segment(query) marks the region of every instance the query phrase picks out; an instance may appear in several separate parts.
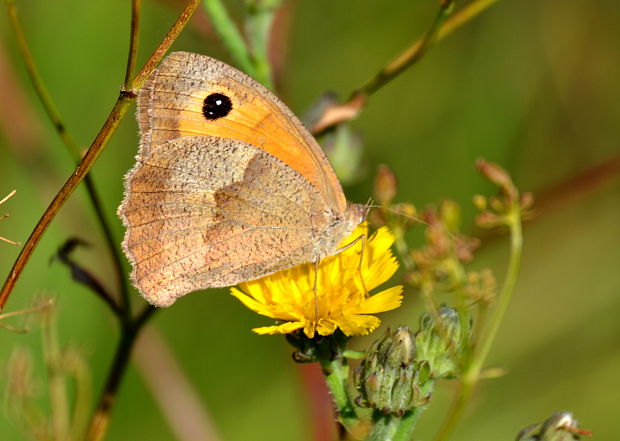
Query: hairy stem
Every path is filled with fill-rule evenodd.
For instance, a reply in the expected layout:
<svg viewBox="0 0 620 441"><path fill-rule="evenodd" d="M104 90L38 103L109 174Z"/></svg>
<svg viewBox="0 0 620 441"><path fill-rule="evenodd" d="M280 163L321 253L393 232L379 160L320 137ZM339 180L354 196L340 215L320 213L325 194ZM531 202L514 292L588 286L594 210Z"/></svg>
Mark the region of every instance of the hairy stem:
<svg viewBox="0 0 620 441"><path fill-rule="evenodd" d="M328 361L321 360L321 366L322 366L327 386L332 396L332 400L336 409L337 420L344 426L347 431L350 431L360 423L354 406L350 399L347 389L348 371L349 371L347 361L340 356Z"/></svg>

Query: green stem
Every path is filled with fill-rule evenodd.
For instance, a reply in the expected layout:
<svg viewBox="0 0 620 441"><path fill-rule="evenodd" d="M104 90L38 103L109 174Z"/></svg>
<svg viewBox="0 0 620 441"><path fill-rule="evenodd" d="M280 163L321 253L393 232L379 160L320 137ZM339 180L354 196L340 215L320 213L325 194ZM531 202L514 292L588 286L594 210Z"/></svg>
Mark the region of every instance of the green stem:
<svg viewBox="0 0 620 441"><path fill-rule="evenodd" d="M366 441L393 441L395 433L398 429L401 419L391 415L384 415L379 413L379 411L374 411L379 415L373 417L372 431Z"/></svg>
<svg viewBox="0 0 620 441"><path fill-rule="evenodd" d="M522 235L521 212L519 204L515 203L506 215L506 222L511 232L511 245L510 258L506 278L499 295L498 304L489 320L489 328L473 357L469 366L463 374L458 394L444 423L433 441L445 441L450 437L466 406L480 378L480 374L507 310L514 292L521 264L523 239Z"/></svg>
<svg viewBox="0 0 620 441"><path fill-rule="evenodd" d="M429 406L425 405L414 408L411 412L402 417L400 424L393 438L393 441L411 441L412 434L421 415L426 409ZM422 388L423 395L430 395L433 391L435 382L432 380L428 380Z"/></svg>
<svg viewBox="0 0 620 441"><path fill-rule="evenodd" d="M514 293L517 280L520 269L523 243L520 207L516 203L512 210L507 214L507 221L511 234L511 249L508 269L505 281L499 296L498 304L490 320L489 330L481 345L478 353L472 362L468 371L464 376L464 380L473 383L477 380L504 318L511 300Z"/></svg>
<svg viewBox="0 0 620 441"><path fill-rule="evenodd" d="M320 361L328 388L331 394L336 411L338 420L344 427L349 432L359 424L358 415L347 390L348 370L348 364L345 358L339 356L331 360L322 360Z"/></svg>
<svg viewBox="0 0 620 441"><path fill-rule="evenodd" d="M216 32L219 36L222 42L240 68L249 75L255 77L256 71L250 52L241 34L230 17L226 9L220 0L203 0L203 6Z"/></svg>
<svg viewBox="0 0 620 441"><path fill-rule="evenodd" d="M410 441L417 422L428 405L422 405L414 408L401 417L390 415L384 415L375 410L375 416L373 419L373 427L367 441ZM432 379L423 384L421 391L423 396L427 396L431 394L434 388L435 383Z"/></svg>
<svg viewBox="0 0 620 441"><path fill-rule="evenodd" d="M279 6L279 2L277 1L272 4L263 5L262 2L252 2L248 5L249 15L246 24L246 32L252 48L252 53L255 70L256 79L268 88L273 89L273 82L272 69L268 56L270 31L273 23L275 9Z"/></svg>

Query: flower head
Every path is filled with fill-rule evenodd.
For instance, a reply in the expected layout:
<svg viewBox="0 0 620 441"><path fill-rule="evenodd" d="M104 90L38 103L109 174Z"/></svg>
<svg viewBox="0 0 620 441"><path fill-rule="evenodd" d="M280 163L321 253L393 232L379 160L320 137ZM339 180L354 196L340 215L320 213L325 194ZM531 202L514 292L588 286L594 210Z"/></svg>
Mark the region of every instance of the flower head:
<svg viewBox="0 0 620 441"><path fill-rule="evenodd" d="M308 263L255 280L240 284L238 288L232 288L230 293L250 309L262 315L285 322L279 325L257 328L252 331L261 334L289 333L302 329L306 337L313 338L317 332L321 336L332 335L338 328L347 336L368 334L379 326L380 320L371 314L392 310L400 306L402 299L402 286L398 285L372 295L367 292L386 282L398 269L398 264L390 249L395 239L386 227L382 227L366 240L360 268L360 255L362 251L362 240L358 241L350 247L319 262L316 293L314 289L315 264ZM339 245L343 247L350 244L363 235L368 235L367 223L362 223Z"/></svg>

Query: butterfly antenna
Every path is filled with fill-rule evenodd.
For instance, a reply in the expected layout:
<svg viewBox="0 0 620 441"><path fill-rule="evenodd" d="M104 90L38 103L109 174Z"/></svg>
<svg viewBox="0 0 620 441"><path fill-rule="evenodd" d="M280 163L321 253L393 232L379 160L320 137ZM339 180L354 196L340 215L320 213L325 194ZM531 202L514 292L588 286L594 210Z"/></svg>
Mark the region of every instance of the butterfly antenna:
<svg viewBox="0 0 620 441"><path fill-rule="evenodd" d="M407 219L421 223L428 226L431 225L426 221L418 216L414 216L392 208L379 205L375 204L367 204L368 210L371 208L377 208L388 211L396 215L401 216ZM372 201L372 197L369 201Z"/></svg>

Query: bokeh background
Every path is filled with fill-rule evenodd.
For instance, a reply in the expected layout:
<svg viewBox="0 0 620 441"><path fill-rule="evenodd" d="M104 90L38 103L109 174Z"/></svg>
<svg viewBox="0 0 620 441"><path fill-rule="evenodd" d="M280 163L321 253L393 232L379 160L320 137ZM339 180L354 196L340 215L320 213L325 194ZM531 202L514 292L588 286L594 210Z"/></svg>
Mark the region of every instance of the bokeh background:
<svg viewBox="0 0 620 441"><path fill-rule="evenodd" d="M448 197L463 205L464 231L474 231L471 196L494 191L474 170L474 160L481 156L507 167L519 187L538 196L538 217L525 225L524 264L514 300L488 362L507 367L507 376L483 382L454 438L460 440L513 440L518 430L559 410L570 410L600 440L617 439L617 410L620 403L620 110L620 3L616 0L525 0L500 2L431 50L424 60L377 93L352 127L362 136L364 168L345 189L349 199L363 203L371 194L372 177L379 163L389 164L401 180L398 199L422 207ZM316 440L301 370L290 359L291 350L281 337L255 336L250 329L270 322L246 310L223 290L191 294L156 316L121 387L107 440L147 439L153 441L178 439L159 409L151 384L165 384L173 369L160 359L173 359L223 441ZM345 97L427 29L436 11L435 1L355 1L299 0L287 3L279 15L273 42L280 68L279 95L300 115L327 89ZM25 33L41 73L71 133L84 148L89 145L113 105L124 76L129 20L129 1L113 0L102 2L16 0ZM0 222L0 235L23 243L50 200L72 170L74 164L49 124L31 88L6 15L0 14L0 197L16 188L18 193L0 209L13 215ZM5 310L28 306L41 291L57 296L59 339L80 349L90 364L95 398L99 394L118 336L117 324L98 298L71 280L66 268L49 260L61 242L74 235L91 243L75 256L112 288L115 276L83 188L65 206L37 249ZM92 170L118 241L123 232L114 212L122 197L122 175L131 167L137 144L136 122L128 116ZM144 61L180 11L181 1L144 0L140 60ZM211 31L205 15L201 11L173 47L231 60ZM0 329L0 360L4 363L15 346L31 348L40 391L45 392L41 334L36 328L24 336ZM441 384L417 431L416 439L429 440L449 406L452 385ZM473 267L491 267L501 278L507 259L506 237L484 242ZM422 303L410 293L401 309L383 316L385 323L416 325ZM0 274L4 277L18 253L18 248L0 242ZM0 440L23 440L13 421L0 414ZM174 395L162 385L159 397L174 407ZM241 21L242 3L227 2L236 18ZM370 340L358 340L355 345L363 348ZM133 292L135 305L143 301Z"/></svg>

